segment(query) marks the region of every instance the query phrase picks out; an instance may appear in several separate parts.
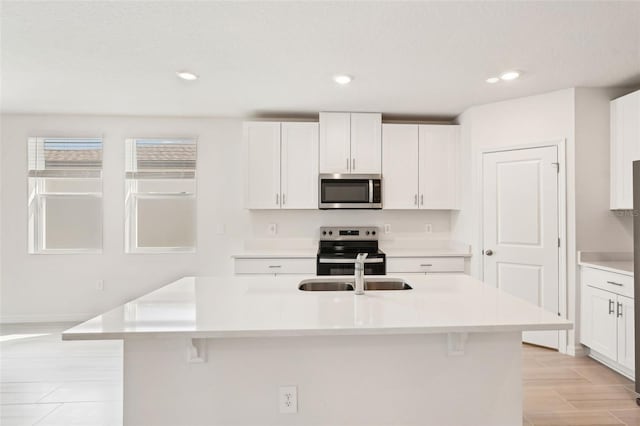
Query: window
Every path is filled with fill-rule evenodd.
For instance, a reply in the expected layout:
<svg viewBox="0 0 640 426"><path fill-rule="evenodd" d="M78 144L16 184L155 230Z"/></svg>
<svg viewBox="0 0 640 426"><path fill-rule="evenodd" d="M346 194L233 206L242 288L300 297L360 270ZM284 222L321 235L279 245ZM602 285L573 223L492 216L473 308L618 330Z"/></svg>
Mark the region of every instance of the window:
<svg viewBox="0 0 640 426"><path fill-rule="evenodd" d="M126 253L173 252L194 252L196 244L196 182L195 178L197 150L195 139L127 139L126 144L126 173L125 180L126 186L125 207L126 211L125 230Z"/></svg>
<svg viewBox="0 0 640 426"><path fill-rule="evenodd" d="M28 139L28 253L101 253L102 247L102 138L53 138L36 137Z"/></svg>

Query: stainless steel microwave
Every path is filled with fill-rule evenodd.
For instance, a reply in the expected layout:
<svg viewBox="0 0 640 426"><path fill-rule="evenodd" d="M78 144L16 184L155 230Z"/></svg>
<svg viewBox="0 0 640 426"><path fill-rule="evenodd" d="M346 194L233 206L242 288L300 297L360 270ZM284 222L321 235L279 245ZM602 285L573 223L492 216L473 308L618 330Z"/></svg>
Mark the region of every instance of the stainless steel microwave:
<svg viewBox="0 0 640 426"><path fill-rule="evenodd" d="M319 209L382 209L382 188L381 183L382 177L378 174L320 174L319 179Z"/></svg>

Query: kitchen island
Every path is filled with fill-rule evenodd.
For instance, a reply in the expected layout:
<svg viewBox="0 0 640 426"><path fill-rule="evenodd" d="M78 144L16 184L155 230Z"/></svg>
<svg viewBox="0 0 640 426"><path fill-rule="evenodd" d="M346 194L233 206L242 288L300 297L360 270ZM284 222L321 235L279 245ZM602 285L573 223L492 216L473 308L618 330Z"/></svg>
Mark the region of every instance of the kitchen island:
<svg viewBox="0 0 640 426"><path fill-rule="evenodd" d="M124 425L363 425L514 426L522 423L522 386L521 331L571 329L570 322L462 274L406 278L412 290L370 291L359 297L352 291L300 291L297 284L308 277L186 277L64 332L64 340L101 339L124 339ZM294 386L297 394L297 413L281 414L280 386Z"/></svg>

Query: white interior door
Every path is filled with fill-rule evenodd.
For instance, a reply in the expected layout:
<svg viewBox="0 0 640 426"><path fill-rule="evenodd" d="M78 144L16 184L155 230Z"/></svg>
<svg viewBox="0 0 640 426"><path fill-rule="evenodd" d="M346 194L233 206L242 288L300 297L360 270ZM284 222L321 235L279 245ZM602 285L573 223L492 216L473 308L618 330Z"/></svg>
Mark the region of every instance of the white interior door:
<svg viewBox="0 0 640 426"><path fill-rule="evenodd" d="M552 312L559 312L558 186L558 160L557 147L544 147L487 153L483 157L483 261L484 281ZM523 339L527 342L558 349L559 344L559 332L555 331L523 332Z"/></svg>

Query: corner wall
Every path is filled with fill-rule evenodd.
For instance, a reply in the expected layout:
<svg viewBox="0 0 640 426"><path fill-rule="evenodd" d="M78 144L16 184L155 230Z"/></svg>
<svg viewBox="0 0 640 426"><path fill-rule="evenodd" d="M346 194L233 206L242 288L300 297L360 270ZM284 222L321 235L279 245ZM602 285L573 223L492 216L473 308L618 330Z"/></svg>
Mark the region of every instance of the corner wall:
<svg viewBox="0 0 640 426"><path fill-rule="evenodd" d="M459 117L459 121L462 126L464 162L470 173L464 177L466 184L472 190L463 192L468 199L463 201L464 208L470 210L452 214L452 238L472 244L472 275L481 279L482 243L480 216L482 175L480 167L482 149L506 147L562 140L566 140L567 218L567 240L565 244L567 256L567 318L574 322L575 328L568 333L567 350L571 355L582 349L579 343L579 289L577 277L577 250L612 251L632 251L631 218L618 216L609 210L609 101L624 92L617 90L576 88L557 91L545 94L473 107Z"/></svg>

